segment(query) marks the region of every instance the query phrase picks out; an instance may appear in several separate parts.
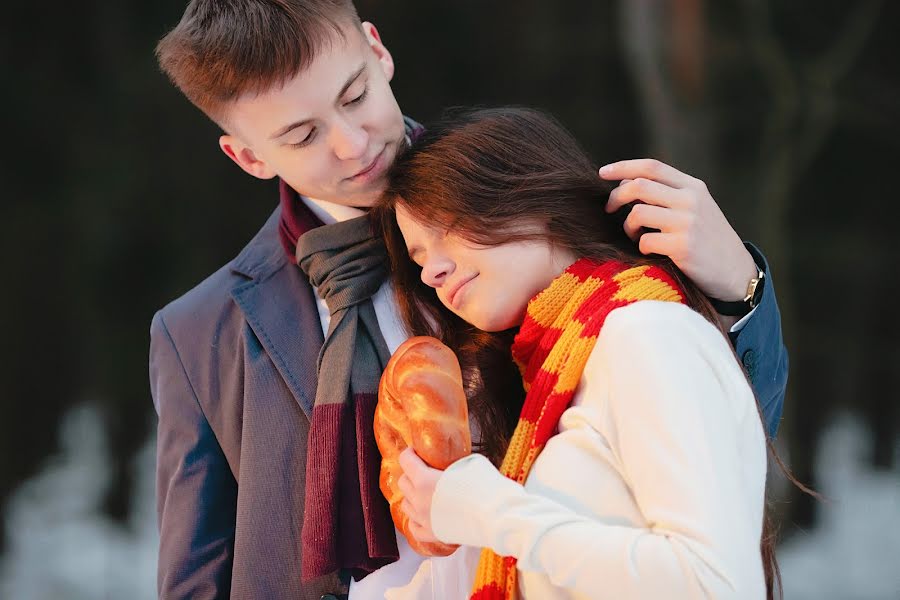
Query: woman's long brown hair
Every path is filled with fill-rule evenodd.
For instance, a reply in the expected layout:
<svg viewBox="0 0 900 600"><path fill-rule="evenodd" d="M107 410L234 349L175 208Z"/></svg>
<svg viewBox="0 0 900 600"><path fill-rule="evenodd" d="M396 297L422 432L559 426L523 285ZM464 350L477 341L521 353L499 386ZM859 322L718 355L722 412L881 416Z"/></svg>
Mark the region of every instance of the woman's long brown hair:
<svg viewBox="0 0 900 600"><path fill-rule="evenodd" d="M397 226L394 210L399 202L414 219L480 245L493 246L516 241L541 240L579 256L601 261L615 259L632 265L656 265L672 275L684 291L687 305L698 312L727 336L709 300L668 258L656 255L644 256L622 230L623 215L609 215L603 210L612 186L599 178L596 167L571 134L550 116L534 109L507 107L495 109L457 110L427 130L412 149L398 157L388 176L388 188L372 215L385 238L392 264L393 282L401 313L410 334L435 336L455 351L464 370L471 414L482 437L478 449L499 466L515 428L525 396L519 371L512 360L510 349L515 330L495 333L482 332L443 307L433 289L421 282L421 269L407 255L406 245ZM775 541L767 508L760 545L769 599L780 582L774 551Z"/></svg>

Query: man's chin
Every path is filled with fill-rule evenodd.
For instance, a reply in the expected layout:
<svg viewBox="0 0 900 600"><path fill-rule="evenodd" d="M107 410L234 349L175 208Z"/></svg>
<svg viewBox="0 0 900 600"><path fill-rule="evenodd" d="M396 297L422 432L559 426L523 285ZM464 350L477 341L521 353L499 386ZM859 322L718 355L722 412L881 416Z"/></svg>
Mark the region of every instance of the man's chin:
<svg viewBox="0 0 900 600"><path fill-rule="evenodd" d="M386 188L386 179L378 184L368 189L346 194L342 201L336 202L338 203L359 208L371 208L380 200Z"/></svg>

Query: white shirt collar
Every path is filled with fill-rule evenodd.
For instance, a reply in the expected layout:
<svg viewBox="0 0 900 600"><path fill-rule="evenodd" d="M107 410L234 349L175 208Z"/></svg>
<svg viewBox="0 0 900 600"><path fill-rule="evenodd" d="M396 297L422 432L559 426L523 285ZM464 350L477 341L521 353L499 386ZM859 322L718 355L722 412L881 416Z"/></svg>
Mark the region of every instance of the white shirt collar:
<svg viewBox="0 0 900 600"><path fill-rule="evenodd" d="M365 211L359 208L341 205L333 202L314 199L301 196L302 200L319 219L326 225L344 221L364 215Z"/></svg>

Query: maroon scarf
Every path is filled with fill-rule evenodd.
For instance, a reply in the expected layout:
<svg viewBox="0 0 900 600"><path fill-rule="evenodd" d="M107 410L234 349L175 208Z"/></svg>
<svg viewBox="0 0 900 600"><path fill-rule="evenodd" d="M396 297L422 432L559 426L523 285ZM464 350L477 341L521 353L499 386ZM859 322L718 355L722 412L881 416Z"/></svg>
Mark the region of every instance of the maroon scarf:
<svg viewBox="0 0 900 600"><path fill-rule="evenodd" d="M295 263L295 251L298 239L304 233L316 227L323 225L323 223L302 200L299 194L283 181L279 180L280 207L281 211L279 226L279 236L282 246L290 261Z"/></svg>
<svg viewBox="0 0 900 600"><path fill-rule="evenodd" d="M325 575L339 569L351 573L357 581L381 567L396 561L399 557L393 523L387 503L378 489L380 457L374 442L373 417L376 400L377 376L389 356L369 300L354 299L346 309L352 312L360 311L361 318L342 315L338 322L333 315L326 348L344 347L348 335L354 335L343 320L348 318L360 328L357 335L379 347L377 360L359 347L352 353L363 352L354 359L333 363L335 354L324 349L319 358L319 369L336 372L351 364L355 373L359 365L365 364L376 373L370 393L353 382L346 402L320 402L320 396L334 400L335 389L319 389L311 423L308 443L307 474L302 540L303 552L301 575L304 580ZM344 282L362 267L362 263L377 262L374 250L367 250L370 244L382 245L367 235L344 248L348 232L359 228L349 222L325 226L303 201L298 193L281 180L279 238L284 250L293 262L302 258L301 266L315 285L325 285L326 299L331 277ZM421 126L407 119L407 131L413 141L422 132ZM332 298L329 302L329 311L343 301ZM367 381L367 376L353 375L353 381ZM354 293L363 293L357 285ZM375 284L371 280L362 287ZM335 342L337 334L343 341Z"/></svg>
<svg viewBox="0 0 900 600"><path fill-rule="evenodd" d="M328 306L331 322L317 363L318 385L309 429L303 521L301 578L306 581L340 570L359 580L400 557L388 504L379 491L380 456L374 438L373 427L377 382L390 354L381 333L370 297L387 277L387 256L381 239L374 238L366 216L324 226L295 191L281 182L282 216L278 233L285 251L297 252L294 258Z"/></svg>

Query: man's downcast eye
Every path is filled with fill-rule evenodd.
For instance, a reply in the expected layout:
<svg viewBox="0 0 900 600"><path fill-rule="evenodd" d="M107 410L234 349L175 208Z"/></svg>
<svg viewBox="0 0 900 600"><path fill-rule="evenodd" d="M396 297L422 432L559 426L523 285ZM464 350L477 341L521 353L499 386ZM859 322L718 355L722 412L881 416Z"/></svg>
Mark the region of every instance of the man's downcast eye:
<svg viewBox="0 0 900 600"><path fill-rule="evenodd" d="M368 87L365 87L361 93L356 97L348 101L346 105L353 105L362 103L366 98L368 94Z"/></svg>
<svg viewBox="0 0 900 600"><path fill-rule="evenodd" d="M311 129L310 131L304 139L295 143L291 143L288 145L294 148L298 148L303 147L307 145L313 140L315 129Z"/></svg>
<svg viewBox="0 0 900 600"><path fill-rule="evenodd" d="M310 144L313 140L315 136L316 130L314 127L303 140L295 143L289 143L288 145L293 148L301 148ZM347 106L351 106L361 104L367 98L368 92L368 87L365 87L360 94L346 103Z"/></svg>

